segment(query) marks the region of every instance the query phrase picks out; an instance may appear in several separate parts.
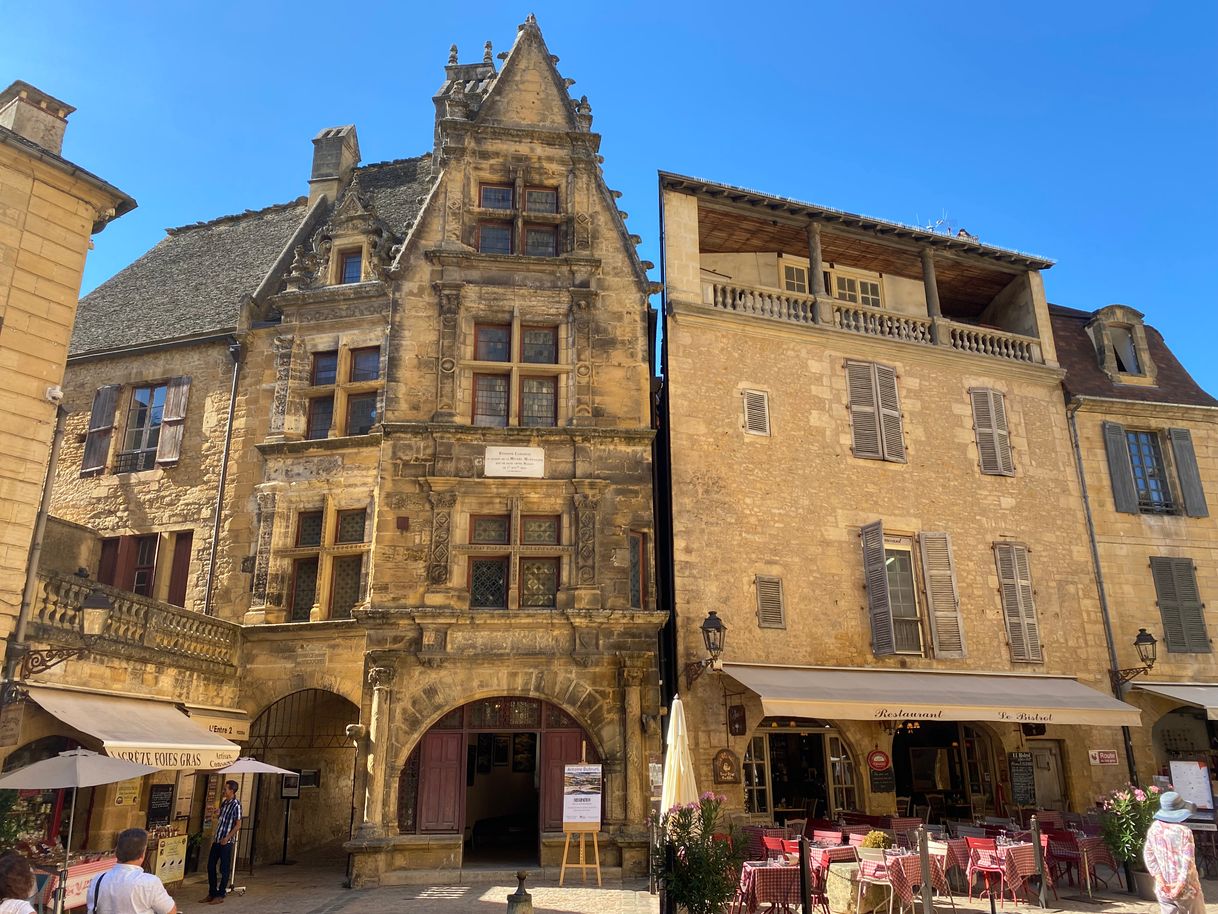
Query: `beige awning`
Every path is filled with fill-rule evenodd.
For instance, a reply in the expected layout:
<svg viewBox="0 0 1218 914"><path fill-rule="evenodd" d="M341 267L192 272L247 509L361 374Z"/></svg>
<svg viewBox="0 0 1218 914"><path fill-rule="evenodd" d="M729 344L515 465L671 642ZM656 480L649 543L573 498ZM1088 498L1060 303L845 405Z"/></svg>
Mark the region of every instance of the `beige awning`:
<svg viewBox="0 0 1218 914"><path fill-rule="evenodd" d="M765 716L887 721L916 720L970 721L975 720L1015 723L1082 724L1103 726L1140 725L1140 710L1066 677L890 670L868 670L813 667L784 667L725 663L722 670L761 698Z"/></svg>
<svg viewBox="0 0 1218 914"><path fill-rule="evenodd" d="M1196 685L1171 683L1136 682L1133 688L1171 699L1183 704L1205 709L1209 720L1218 720L1218 684L1210 685Z"/></svg>
<svg viewBox="0 0 1218 914"><path fill-rule="evenodd" d="M197 725L171 702L98 693L25 685L30 698L50 714L72 727L101 741L106 755L163 769L215 769L231 764L239 755L239 746Z"/></svg>

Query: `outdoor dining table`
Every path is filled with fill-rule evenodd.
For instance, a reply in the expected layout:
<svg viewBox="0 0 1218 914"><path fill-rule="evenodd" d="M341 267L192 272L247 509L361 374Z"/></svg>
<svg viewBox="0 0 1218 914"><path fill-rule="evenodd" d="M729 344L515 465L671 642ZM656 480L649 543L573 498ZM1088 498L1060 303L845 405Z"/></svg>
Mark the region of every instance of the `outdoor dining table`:
<svg viewBox="0 0 1218 914"><path fill-rule="evenodd" d="M971 850L970 862L989 864L996 858L1004 870L1006 887L1016 895L1023 893L1026 882L1037 875L1035 848L1032 843L1016 843L1012 844L999 844L995 852L978 849ZM1048 866L1044 866L1044 877L1047 885L1052 884Z"/></svg>
<svg viewBox="0 0 1218 914"><path fill-rule="evenodd" d="M1103 864L1119 876L1116 862L1110 850L1101 837L1075 835L1075 841L1073 846L1066 841L1056 840L1054 836L1049 837L1049 852L1056 860L1076 865L1084 882L1089 897L1093 895L1092 870L1098 864Z"/></svg>
<svg viewBox="0 0 1218 914"><path fill-rule="evenodd" d="M786 839L790 837L790 831L784 827L756 826L745 826L740 830L744 833L746 844L746 854L748 858L758 860L765 859L767 855L763 840L766 837Z"/></svg>
<svg viewBox="0 0 1218 914"><path fill-rule="evenodd" d="M739 890L735 910L741 910L753 914L763 905L768 905L767 911L791 912L801 904L800 871L798 865L774 865L766 861L747 861L742 864Z"/></svg>
<svg viewBox="0 0 1218 914"><path fill-rule="evenodd" d="M917 852L897 855L886 855L885 862L863 860L859 863L863 877L882 881L886 878L902 908L913 904L915 890L922 885L921 857ZM932 885L935 890L950 894L945 868L941 859L933 856L929 859Z"/></svg>

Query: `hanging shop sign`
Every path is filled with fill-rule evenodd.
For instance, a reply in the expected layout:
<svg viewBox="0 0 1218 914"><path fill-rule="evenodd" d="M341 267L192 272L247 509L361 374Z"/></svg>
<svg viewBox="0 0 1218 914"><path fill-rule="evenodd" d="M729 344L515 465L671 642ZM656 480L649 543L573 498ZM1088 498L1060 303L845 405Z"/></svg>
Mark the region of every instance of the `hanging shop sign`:
<svg viewBox="0 0 1218 914"><path fill-rule="evenodd" d="M732 750L725 748L716 752L713 761L714 784L736 784L741 783L741 769L739 757Z"/></svg>
<svg viewBox="0 0 1218 914"><path fill-rule="evenodd" d="M747 723L746 710L744 705L733 705L728 707L728 725L729 735L734 736L742 736L747 734Z"/></svg>
<svg viewBox="0 0 1218 914"><path fill-rule="evenodd" d="M883 750L876 748L867 754L866 761L869 768L874 771L879 772L888 770L892 768L892 762L890 754Z"/></svg>

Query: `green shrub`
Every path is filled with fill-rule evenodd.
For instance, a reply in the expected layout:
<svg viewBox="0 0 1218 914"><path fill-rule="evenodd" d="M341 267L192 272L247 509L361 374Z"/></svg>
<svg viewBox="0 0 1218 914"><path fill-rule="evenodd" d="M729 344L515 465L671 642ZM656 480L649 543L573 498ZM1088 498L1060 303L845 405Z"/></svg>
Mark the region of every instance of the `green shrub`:
<svg viewBox="0 0 1218 914"><path fill-rule="evenodd" d="M885 832L880 830L872 830L865 836L861 846L865 848L875 848L884 849L891 848L894 843L893 838Z"/></svg>

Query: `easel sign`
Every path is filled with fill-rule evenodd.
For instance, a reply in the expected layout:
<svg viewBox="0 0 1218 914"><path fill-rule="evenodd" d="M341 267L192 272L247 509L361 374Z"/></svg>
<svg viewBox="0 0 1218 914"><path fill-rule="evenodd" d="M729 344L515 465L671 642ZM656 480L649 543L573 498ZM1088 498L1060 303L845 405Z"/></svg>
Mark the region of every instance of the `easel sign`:
<svg viewBox="0 0 1218 914"><path fill-rule="evenodd" d="M564 765L563 802L563 827L566 834L559 884L563 885L567 867L580 868L582 880L587 881L586 869L595 869L598 887L602 884L599 857L598 835L602 816L602 766L597 764ZM572 835L578 835L579 851L578 863L568 863ZM585 839L591 835L594 863L587 863L585 853Z"/></svg>

